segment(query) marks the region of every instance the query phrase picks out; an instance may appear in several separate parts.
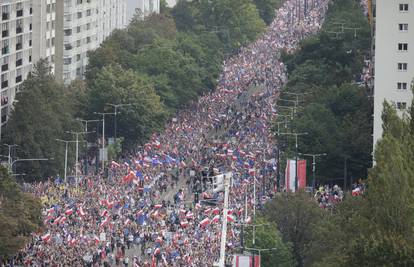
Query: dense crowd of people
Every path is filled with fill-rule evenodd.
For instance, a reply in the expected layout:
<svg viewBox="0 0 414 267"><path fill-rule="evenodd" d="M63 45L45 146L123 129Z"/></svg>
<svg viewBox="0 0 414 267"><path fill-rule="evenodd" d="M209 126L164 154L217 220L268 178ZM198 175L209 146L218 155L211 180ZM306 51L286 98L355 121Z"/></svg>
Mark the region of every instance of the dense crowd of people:
<svg viewBox="0 0 414 267"><path fill-rule="evenodd" d="M87 175L76 185L68 185L53 181L31 184L29 190L42 199L44 224L44 231L33 234L32 241L14 258L14 265L41 266L210 266L219 259L223 198L223 193L211 184L211 175L232 172L232 182L229 201L229 212L225 218L229 223L226 248L228 256L240 246L239 233L240 223L249 223L253 205L259 207L274 194L276 171L276 149L269 130L271 119L278 114L274 107L280 88L287 80L285 68L279 57L281 50L294 51L301 39L318 31L322 23L330 0L314 0L305 15L298 13L297 0L287 0L277 12L276 17L263 36L250 45L243 47L237 55L225 61L217 88L213 93L204 96L170 121L162 134L154 134L149 142L141 149L111 164L109 179L99 175Z"/></svg>

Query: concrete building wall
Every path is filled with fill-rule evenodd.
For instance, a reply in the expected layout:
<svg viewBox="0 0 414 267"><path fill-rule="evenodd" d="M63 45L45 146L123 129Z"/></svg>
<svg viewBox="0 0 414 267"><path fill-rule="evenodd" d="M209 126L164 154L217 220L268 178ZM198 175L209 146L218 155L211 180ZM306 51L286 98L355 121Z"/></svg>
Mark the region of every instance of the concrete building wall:
<svg viewBox="0 0 414 267"><path fill-rule="evenodd" d="M382 122L381 117L384 99L389 102L395 104L401 115L411 104L413 95L410 89L414 75L414 0L376 0L376 7L375 44L375 76L374 99L374 128L373 135L374 149L376 144L382 135Z"/></svg>
<svg viewBox="0 0 414 267"><path fill-rule="evenodd" d="M33 36L33 11L32 0L0 0L0 7L1 13L0 22L1 26L0 45L0 86L1 94L0 137L1 135L1 127L5 124L8 119L9 113L18 90L19 86L31 70L33 60L32 56Z"/></svg>

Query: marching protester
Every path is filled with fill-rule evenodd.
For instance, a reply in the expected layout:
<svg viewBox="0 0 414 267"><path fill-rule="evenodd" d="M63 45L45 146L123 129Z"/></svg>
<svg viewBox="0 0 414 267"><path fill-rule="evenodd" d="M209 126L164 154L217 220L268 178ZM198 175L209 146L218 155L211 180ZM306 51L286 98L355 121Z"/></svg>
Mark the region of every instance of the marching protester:
<svg viewBox="0 0 414 267"><path fill-rule="evenodd" d="M274 194L276 171L274 143L270 131L271 120L278 114L274 106L280 89L287 81L285 66L280 60L281 49L291 53L297 48L300 40L318 31L322 24L330 0L314 0L307 13L299 15L295 6L297 0L287 0L277 13L274 21L257 41L240 49L240 53L226 60L216 90L202 97L188 109L182 111L167 124L164 133L153 135L148 143L137 153L124 158L122 162L112 162L110 167L111 182L101 176L87 176L76 186L57 183L51 180L30 185L30 191L42 199L44 226L43 232L33 234L32 241L14 258L14 265L39 266L212 266L219 258L223 197L223 192L214 189L212 176L218 173L232 172L232 182L228 216L227 250L229 255L240 246L240 223L249 223L253 205L259 207Z"/></svg>

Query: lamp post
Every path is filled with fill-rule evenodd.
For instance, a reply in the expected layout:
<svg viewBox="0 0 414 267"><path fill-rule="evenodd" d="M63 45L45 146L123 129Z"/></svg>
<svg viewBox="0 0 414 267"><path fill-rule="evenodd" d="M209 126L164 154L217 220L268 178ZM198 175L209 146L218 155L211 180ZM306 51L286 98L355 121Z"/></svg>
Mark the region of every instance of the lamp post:
<svg viewBox="0 0 414 267"><path fill-rule="evenodd" d="M67 161L68 155L68 143L73 143L77 141L72 140L70 141L58 139L55 139L56 141L65 143L65 155L64 172L64 182L66 185L67 179L67 167L68 159Z"/></svg>
<svg viewBox="0 0 414 267"><path fill-rule="evenodd" d="M295 192L297 191L298 187L298 152L298 136L306 135L309 133L305 132L302 132L304 133L278 133L281 135L291 135L295 136Z"/></svg>
<svg viewBox="0 0 414 267"><path fill-rule="evenodd" d="M285 108L290 110L291 111L291 115L290 116L292 120L294 116L294 115L296 112L295 108L294 107L286 106L280 106L279 104L278 108Z"/></svg>
<svg viewBox="0 0 414 267"><path fill-rule="evenodd" d="M79 148L79 136L80 134L84 134L93 133L91 132L80 132L66 131L66 133L68 133L72 134L76 136L76 149L75 170L75 174L76 184L78 180L78 166Z"/></svg>
<svg viewBox="0 0 414 267"><path fill-rule="evenodd" d="M102 170L104 170L105 162L104 154L105 150L105 116L108 115L115 115L115 113L94 112L94 114L102 115L103 119L102 118L103 123L102 128L102 160L101 158L102 164Z"/></svg>
<svg viewBox="0 0 414 267"><path fill-rule="evenodd" d="M116 143L117 135L117 120L118 108L129 106L130 106L134 105L130 103L131 104L115 104L107 103L107 105L114 107L114 112L113 114L115 115L114 122L114 140Z"/></svg>
<svg viewBox="0 0 414 267"><path fill-rule="evenodd" d="M311 154L299 153L299 155L307 156L312 157L313 161L312 162L312 172L313 176L312 187L315 188L316 180L315 172L316 170L316 157L326 156L327 155L326 153L316 154Z"/></svg>
<svg viewBox="0 0 414 267"><path fill-rule="evenodd" d="M88 123L95 122L99 122L102 120L86 120L78 118L77 119L77 120L83 123L85 123L85 132L88 132ZM88 171L88 165L86 162L85 167L85 172L87 175ZM85 154L86 159L87 157L87 152L88 152L86 149ZM98 132L97 134L97 139L98 137ZM98 127L97 128L98 130Z"/></svg>
<svg viewBox="0 0 414 267"><path fill-rule="evenodd" d="M55 159L53 158L29 158L27 159L17 159L11 162L10 167L12 169L14 164L18 162L31 161L46 161ZM13 173L12 174L13 176Z"/></svg>
<svg viewBox="0 0 414 267"><path fill-rule="evenodd" d="M11 153L11 148L18 146L18 145L15 144L11 145L7 144L3 144L3 145L8 147L8 164L11 171L11 164L12 160Z"/></svg>

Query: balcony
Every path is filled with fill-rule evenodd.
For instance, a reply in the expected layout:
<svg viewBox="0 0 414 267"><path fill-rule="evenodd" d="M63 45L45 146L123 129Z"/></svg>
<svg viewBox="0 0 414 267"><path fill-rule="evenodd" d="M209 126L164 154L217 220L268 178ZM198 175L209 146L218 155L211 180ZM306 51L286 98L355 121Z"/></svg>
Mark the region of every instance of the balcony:
<svg viewBox="0 0 414 267"><path fill-rule="evenodd" d="M17 43L16 46L16 50L21 50L23 48L23 44L21 43Z"/></svg>
<svg viewBox="0 0 414 267"><path fill-rule="evenodd" d="M23 15L23 9L19 10L17 10L16 15L16 17L22 17Z"/></svg>
<svg viewBox="0 0 414 267"><path fill-rule="evenodd" d="M22 76L20 75L18 76L16 76L15 82L18 83L20 83L22 80Z"/></svg>
<svg viewBox="0 0 414 267"><path fill-rule="evenodd" d="M2 13L2 20L9 20L10 16L10 14L8 13Z"/></svg>
<svg viewBox="0 0 414 267"><path fill-rule="evenodd" d="M23 62L23 60L22 59L18 59L17 61L16 59L16 67L21 66Z"/></svg>
<svg viewBox="0 0 414 267"><path fill-rule="evenodd" d="M16 30L16 34L19 34L23 32L23 28L21 27L17 27Z"/></svg>
<svg viewBox="0 0 414 267"><path fill-rule="evenodd" d="M1 89L3 89L7 87L8 87L8 81L4 81L2 82L1 83Z"/></svg>
<svg viewBox="0 0 414 267"><path fill-rule="evenodd" d="M7 46L5 47L3 47L2 50L2 55L10 53L9 52L9 47Z"/></svg>
<svg viewBox="0 0 414 267"><path fill-rule="evenodd" d="M1 71L3 72L8 70L9 68L8 69L8 64L3 64L1 67Z"/></svg>

